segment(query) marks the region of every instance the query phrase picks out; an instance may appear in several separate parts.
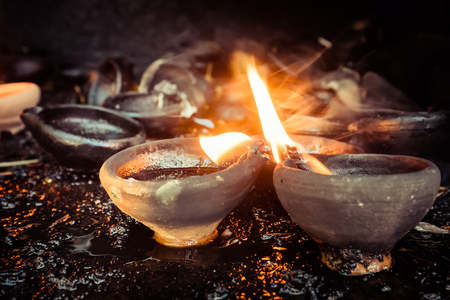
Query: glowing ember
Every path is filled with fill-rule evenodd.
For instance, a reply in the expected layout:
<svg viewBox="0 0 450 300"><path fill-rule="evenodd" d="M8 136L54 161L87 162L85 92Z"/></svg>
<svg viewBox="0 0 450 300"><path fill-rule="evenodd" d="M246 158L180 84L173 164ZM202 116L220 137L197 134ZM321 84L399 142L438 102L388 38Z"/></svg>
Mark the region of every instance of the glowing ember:
<svg viewBox="0 0 450 300"><path fill-rule="evenodd" d="M234 153L241 152L237 155L247 152L249 147L253 144L253 140L248 136L242 133L236 132L230 132L215 136L210 137L206 136L200 136L200 144L202 148L209 157L215 162L219 164L223 161L228 157L233 156Z"/></svg>
<svg viewBox="0 0 450 300"><path fill-rule="evenodd" d="M303 146L292 141L287 134L282 125L278 117L266 85L258 74L253 56L247 66L247 73L257 106L264 134L268 143L270 144L275 159L279 164L283 159L283 154L285 151L285 145L294 146L302 152L303 160L310 166L314 172L328 175L332 174L327 168L316 159L305 152Z"/></svg>

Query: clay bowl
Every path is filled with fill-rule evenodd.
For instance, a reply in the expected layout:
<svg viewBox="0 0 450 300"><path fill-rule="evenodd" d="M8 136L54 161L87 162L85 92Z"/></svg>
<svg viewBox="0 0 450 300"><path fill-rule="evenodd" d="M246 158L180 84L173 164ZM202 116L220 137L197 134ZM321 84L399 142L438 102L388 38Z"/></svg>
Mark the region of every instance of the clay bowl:
<svg viewBox="0 0 450 300"><path fill-rule="evenodd" d="M159 108L155 100L157 97L153 95L136 92L127 92L114 96L108 97L103 104L104 107L115 110L129 117L131 117L139 121L144 125L147 135L151 137L156 136L161 136L170 133L173 127L182 123L187 119L182 117L181 115L186 106L182 103L177 103L166 105L163 107Z"/></svg>
<svg viewBox="0 0 450 300"><path fill-rule="evenodd" d="M322 261L329 267L343 274L356 275L372 273L390 268L392 261L390 252L396 242L400 239L422 219L433 203L439 189L440 173L436 165L426 160L414 157L376 154L339 154L341 155L319 156L319 160L332 171L333 175L328 176L301 170L297 168L294 160L287 160L277 165L274 171L274 185L278 196L283 206L295 222L318 243L321 249Z"/></svg>
<svg viewBox="0 0 450 300"><path fill-rule="evenodd" d="M301 135L289 134L289 138L293 141L298 149L304 149L303 153L304 152L314 155L314 156L319 155L347 154L360 154L365 152L361 148L347 143L332 139L319 136ZM256 135L252 136L253 141L254 140L264 139L264 135Z"/></svg>
<svg viewBox="0 0 450 300"><path fill-rule="evenodd" d="M95 106L71 104L37 107L24 110L21 115L21 119L43 149L50 153L64 166L76 170L98 170L105 160L118 151L144 142L146 137L143 127L138 121L124 116L114 111Z"/></svg>
<svg viewBox="0 0 450 300"><path fill-rule="evenodd" d="M20 114L23 109L35 106L39 102L41 93L40 89L36 84L28 82L22 82L20 83L12 83L0 85L0 131L9 131L14 134L25 128L25 127L20 118Z"/></svg>
<svg viewBox="0 0 450 300"><path fill-rule="evenodd" d="M336 140L323 137L316 136L300 135L289 135L292 140L298 144L303 146L306 153L317 155L316 154L326 155L347 153L345 154L359 154L365 152L359 147L342 142Z"/></svg>
<svg viewBox="0 0 450 300"><path fill-rule="evenodd" d="M347 125L341 122L321 117L314 117L310 116L296 115L297 116L292 116L283 122L283 126L287 132L291 135L300 135L321 136L329 138L334 138L348 134Z"/></svg>
<svg viewBox="0 0 450 300"><path fill-rule="evenodd" d="M106 98L124 92L135 90L133 71L133 65L124 58L106 58L100 65L97 71L93 71L89 80L89 86L90 84L88 95L88 104L93 105L102 106L102 105Z"/></svg>
<svg viewBox="0 0 450 300"><path fill-rule="evenodd" d="M355 134L350 139L349 143L362 148L368 153L398 154L425 157L437 157L446 153L450 149L447 141L450 137L450 113L443 111L431 113L425 112L409 112L394 114L390 114L374 117L361 119L349 125L348 129Z"/></svg>
<svg viewBox="0 0 450 300"><path fill-rule="evenodd" d="M205 244L210 242L217 237L216 227L226 215L244 199L252 187L260 170L269 159L259 150L262 147L255 144L249 153L230 166L226 165L215 165L201 149L198 138L181 138L156 141L137 146L121 151L107 160L100 170L100 179L105 189L113 201L121 210L155 231L154 237L159 243L173 247L185 247ZM235 156L232 161L238 160L239 156Z"/></svg>

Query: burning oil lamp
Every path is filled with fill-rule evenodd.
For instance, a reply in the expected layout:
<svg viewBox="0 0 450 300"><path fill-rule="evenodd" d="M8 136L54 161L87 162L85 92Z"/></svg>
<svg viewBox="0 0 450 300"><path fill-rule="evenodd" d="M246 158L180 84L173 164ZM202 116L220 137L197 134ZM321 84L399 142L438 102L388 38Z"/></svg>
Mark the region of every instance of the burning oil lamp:
<svg viewBox="0 0 450 300"><path fill-rule="evenodd" d="M203 151L198 138L178 138L151 142L126 149L114 155L105 162L100 171L100 180L114 203L124 212L154 230L154 237L159 243L173 247L185 247L206 244L218 237L216 227L225 216L244 199L252 187L260 170L268 160L265 154L266 147L263 141L254 142L249 151L242 145L250 143L250 138L239 140L230 148L234 149L221 154L220 163L216 163ZM231 143L219 136L210 144L223 148Z"/></svg>
<svg viewBox="0 0 450 300"><path fill-rule="evenodd" d="M300 170L295 159L289 159L277 165L274 171L274 185L279 199L294 221L318 243L321 249L321 260L327 266L343 274L358 275L377 272L391 267L392 261L390 252L394 245L423 218L433 203L439 189L440 173L436 165L426 160L414 157L376 154L340 154L342 155L319 156L318 159L332 172L331 176Z"/></svg>
<svg viewBox="0 0 450 300"><path fill-rule="evenodd" d="M0 131L7 130L14 134L25 128L25 127L20 118L20 113L23 109L35 106L39 102L41 93L40 89L36 84L29 82L22 82L18 83L0 84Z"/></svg>
<svg viewBox="0 0 450 300"><path fill-rule="evenodd" d="M282 127L271 102L269 94L263 82L259 77L254 64L248 66L248 73L260 114L264 132L272 148L279 151L286 146L289 159L284 160L283 153L273 153L278 163L273 174L274 186L280 202L295 222L318 243L321 250L321 260L326 266L343 274L358 275L373 273L390 268L392 264L391 250L398 240L419 223L433 203L439 189L440 181L440 173L436 165L426 160L408 156L399 156L375 154L343 154L314 157L298 152ZM273 123L267 124L270 119Z"/></svg>

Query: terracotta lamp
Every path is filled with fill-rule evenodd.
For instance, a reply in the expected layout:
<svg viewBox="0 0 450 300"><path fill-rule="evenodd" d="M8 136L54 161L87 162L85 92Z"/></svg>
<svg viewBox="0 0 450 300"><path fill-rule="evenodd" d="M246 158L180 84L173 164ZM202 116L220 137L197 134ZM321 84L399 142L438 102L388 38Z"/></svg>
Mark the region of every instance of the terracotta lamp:
<svg viewBox="0 0 450 300"><path fill-rule="evenodd" d="M274 185L278 196L283 206L295 222L319 244L321 251L321 259L324 264L342 274L357 275L372 273L390 268L392 264L391 251L395 244L424 217L435 200L440 184L440 173L436 165L426 160L414 157L376 154L341 154L317 157L333 174L325 175L300 169L297 159L289 159L277 165L274 171Z"/></svg>
<svg viewBox="0 0 450 300"><path fill-rule="evenodd" d="M256 142L247 153L236 151L229 151L230 155L219 164L212 161L200 146L199 138L179 138L151 142L124 150L114 155L105 162L100 171L100 179L104 187L115 204L124 212L154 230L154 238L163 245L174 247L184 247L207 244L217 237L217 232L216 228L223 218L243 200L251 189L261 168L265 165L268 160L263 142Z"/></svg>
<svg viewBox="0 0 450 300"><path fill-rule="evenodd" d="M144 142L146 137L143 126L137 121L112 110L95 106L74 104L63 104L44 107L37 106L23 111L20 117L42 148L51 154L65 167L76 170L91 171L98 171L104 161L114 154L124 149Z"/></svg>
<svg viewBox="0 0 450 300"><path fill-rule="evenodd" d="M35 106L39 102L41 93L40 89L36 84L29 82L22 82L18 83L0 84L0 131L8 131L14 134L25 128L25 127L20 118L20 113L23 109Z"/></svg>

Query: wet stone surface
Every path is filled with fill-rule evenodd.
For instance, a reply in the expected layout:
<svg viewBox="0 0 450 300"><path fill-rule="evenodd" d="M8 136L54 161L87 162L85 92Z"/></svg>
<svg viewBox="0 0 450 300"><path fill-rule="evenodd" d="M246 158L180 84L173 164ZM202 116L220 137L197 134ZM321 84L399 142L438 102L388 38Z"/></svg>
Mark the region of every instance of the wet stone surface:
<svg viewBox="0 0 450 300"><path fill-rule="evenodd" d="M319 248L299 227L294 224L281 206L274 191L269 166L263 169L252 191L242 204L226 217L218 227L220 238L208 246L184 249L171 249L157 244L152 238L153 232L117 209L101 186L96 173L77 173L66 170L45 155L31 138L22 133L1 141L0 161L39 158L42 162L33 165L4 168L0 169L0 299L123 299L156 297L166 299L237 299L448 299L450 291L450 236L411 231L396 246L392 254L395 262L393 269L376 274L356 277L343 276L330 270L319 261ZM450 226L449 210L450 193L443 193L424 220L437 226Z"/></svg>

